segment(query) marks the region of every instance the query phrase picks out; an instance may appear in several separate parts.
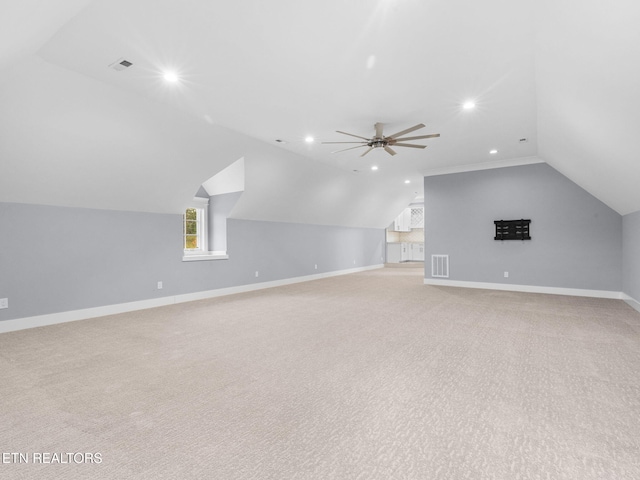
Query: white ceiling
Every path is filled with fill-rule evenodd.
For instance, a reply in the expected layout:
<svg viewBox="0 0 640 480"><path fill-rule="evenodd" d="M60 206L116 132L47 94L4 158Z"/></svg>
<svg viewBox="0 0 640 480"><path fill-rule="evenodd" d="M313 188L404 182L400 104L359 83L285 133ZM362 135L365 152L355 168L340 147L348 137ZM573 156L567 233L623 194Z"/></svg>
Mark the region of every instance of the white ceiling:
<svg viewBox="0 0 640 480"><path fill-rule="evenodd" d="M13 43L2 42L0 66L4 66L4 105L14 109L33 98L25 83L38 93L48 89L48 97L22 112L0 117L0 125L18 138L34 128L47 138L48 124L64 121L75 135L45 142L43 147L0 141L0 153L17 174L7 181L5 201L22 201L18 187L32 198L45 191L53 204L74 205L73 194L86 199L117 187L130 204L142 190L147 200L138 210L170 211L180 203L173 197L165 207L144 182L182 195L244 155L248 187L234 214L246 218L382 226L421 190L421 176L466 168L544 160L623 215L640 209L640 167L634 134L640 129L640 70L639 5L630 1L616 2L615 8L594 0L380 0L304 2L290 0L215 2L203 0L60 0L54 10L47 1L33 1L0 8L0 30L11 27ZM370 137L375 122L384 122L387 135L421 122L428 126L414 134L441 133L441 138L425 140L426 150L399 148L395 158L378 149L361 159L359 149L331 155L339 146L322 144L318 141L350 141L335 129ZM60 159L92 156L96 168L75 172L73 185L46 164L57 147ZM354 206L372 210L366 221L332 212ZM68 199L46 188L47 182L67 182ZM120 73L106 67L123 56L134 66ZM99 208L124 208L105 193L101 202L88 203ZM181 77L179 84L166 84L161 75L169 68ZM295 202L307 213L274 213ZM26 185L42 168L48 172L48 179ZM108 177L111 170L120 168L123 185ZM472 111L462 110L462 103L472 98L478 106ZM147 135L125 140L126 132L145 130ZM109 141L110 136L127 144L126 153ZM176 165L174 150L191 152ZM225 156L207 164L219 145ZM341 206L326 196L339 190ZM277 191L259 183L266 174ZM307 134L316 137L316 143L304 143ZM45 113L43 103L60 114ZM192 165L194 176L180 172ZM239 145L256 152L253 159ZM91 141L102 147L91 152ZM167 139L167 128L176 136Z"/></svg>

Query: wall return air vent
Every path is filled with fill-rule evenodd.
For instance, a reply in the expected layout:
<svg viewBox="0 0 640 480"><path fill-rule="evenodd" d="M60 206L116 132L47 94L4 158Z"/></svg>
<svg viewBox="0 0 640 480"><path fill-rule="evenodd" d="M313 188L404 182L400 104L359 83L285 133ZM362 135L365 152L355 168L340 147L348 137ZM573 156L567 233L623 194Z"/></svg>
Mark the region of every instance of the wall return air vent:
<svg viewBox="0 0 640 480"><path fill-rule="evenodd" d="M431 257L432 269L431 276L438 278L449 278L449 255L432 255Z"/></svg>

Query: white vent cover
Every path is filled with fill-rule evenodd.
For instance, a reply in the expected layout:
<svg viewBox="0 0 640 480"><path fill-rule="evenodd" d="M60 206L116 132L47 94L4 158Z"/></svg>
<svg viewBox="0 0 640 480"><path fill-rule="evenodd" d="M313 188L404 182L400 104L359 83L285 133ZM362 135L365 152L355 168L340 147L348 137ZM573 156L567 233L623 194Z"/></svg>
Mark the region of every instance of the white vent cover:
<svg viewBox="0 0 640 480"><path fill-rule="evenodd" d="M431 255L432 271L432 277L449 278L449 255Z"/></svg>
<svg viewBox="0 0 640 480"><path fill-rule="evenodd" d="M132 62L129 61L123 58L120 58L108 66L117 71L121 71L126 69L132 66Z"/></svg>

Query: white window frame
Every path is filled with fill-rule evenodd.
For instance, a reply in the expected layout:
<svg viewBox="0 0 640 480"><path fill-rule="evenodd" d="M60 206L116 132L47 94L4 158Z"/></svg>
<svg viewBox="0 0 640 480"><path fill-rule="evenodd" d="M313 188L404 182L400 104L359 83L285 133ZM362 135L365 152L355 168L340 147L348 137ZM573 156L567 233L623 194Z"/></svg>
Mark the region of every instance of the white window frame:
<svg viewBox="0 0 640 480"><path fill-rule="evenodd" d="M183 248L183 261L196 261L209 260L228 259L226 252L208 251L208 217L209 199L206 198L194 197L192 204L186 207L183 216L183 232L182 236ZM186 210L193 207L197 212L198 234L198 243L199 247L195 249L190 249L184 248L186 232Z"/></svg>
<svg viewBox="0 0 640 480"><path fill-rule="evenodd" d="M185 243L187 222L186 215L186 210L194 209L196 211L197 239L198 248L191 249L187 248L184 248L185 255L203 254L206 250L207 240L207 231L206 233L207 226L206 217L207 219L208 200L204 199L198 199L202 201L195 201L195 198L193 204L187 207L183 216L183 248Z"/></svg>

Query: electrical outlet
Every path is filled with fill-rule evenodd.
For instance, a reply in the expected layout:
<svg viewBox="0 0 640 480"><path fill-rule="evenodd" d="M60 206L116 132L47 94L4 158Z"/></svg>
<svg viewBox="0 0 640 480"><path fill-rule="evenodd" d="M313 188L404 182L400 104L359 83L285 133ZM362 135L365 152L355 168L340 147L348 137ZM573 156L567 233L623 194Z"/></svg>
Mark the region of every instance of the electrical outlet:
<svg viewBox="0 0 640 480"><path fill-rule="evenodd" d="M157 289L159 290L163 288L163 283L162 281L158 281L157 284Z"/></svg>
<svg viewBox="0 0 640 480"><path fill-rule="evenodd" d="M356 264L356 260L354 260L353 262L354 266Z"/></svg>
<svg viewBox="0 0 640 480"><path fill-rule="evenodd" d="M509 273L510 272L506 271L504 273L504 278L508 278L509 277Z"/></svg>
<svg viewBox="0 0 640 480"><path fill-rule="evenodd" d="M318 267L316 263L315 266L316 271Z"/></svg>
<svg viewBox="0 0 640 480"><path fill-rule="evenodd" d="M255 271L255 277L259 277L259 271Z"/></svg>
<svg viewBox="0 0 640 480"><path fill-rule="evenodd" d="M4 298L0 299L0 309L4 309L8 308L8 298Z"/></svg>

